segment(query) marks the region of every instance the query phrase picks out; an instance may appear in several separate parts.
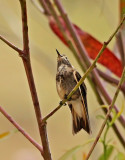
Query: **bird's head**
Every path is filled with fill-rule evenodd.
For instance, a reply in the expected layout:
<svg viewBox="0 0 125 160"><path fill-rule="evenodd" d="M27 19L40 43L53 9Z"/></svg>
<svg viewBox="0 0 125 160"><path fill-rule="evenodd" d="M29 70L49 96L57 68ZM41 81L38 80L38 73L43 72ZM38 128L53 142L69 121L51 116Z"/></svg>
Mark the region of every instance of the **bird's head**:
<svg viewBox="0 0 125 160"><path fill-rule="evenodd" d="M57 62L57 67L60 67L61 65L65 65L69 67L72 67L67 57L68 56L62 55L60 54L56 48L57 55L58 53Z"/></svg>

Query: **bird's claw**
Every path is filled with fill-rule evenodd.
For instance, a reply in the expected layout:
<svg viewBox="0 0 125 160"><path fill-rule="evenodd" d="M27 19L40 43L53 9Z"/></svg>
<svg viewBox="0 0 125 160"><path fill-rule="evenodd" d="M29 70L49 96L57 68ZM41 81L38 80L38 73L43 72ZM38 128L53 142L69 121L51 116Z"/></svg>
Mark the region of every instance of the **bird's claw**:
<svg viewBox="0 0 125 160"><path fill-rule="evenodd" d="M63 103L61 100L59 104L59 105L63 106L61 105L66 106L66 103Z"/></svg>

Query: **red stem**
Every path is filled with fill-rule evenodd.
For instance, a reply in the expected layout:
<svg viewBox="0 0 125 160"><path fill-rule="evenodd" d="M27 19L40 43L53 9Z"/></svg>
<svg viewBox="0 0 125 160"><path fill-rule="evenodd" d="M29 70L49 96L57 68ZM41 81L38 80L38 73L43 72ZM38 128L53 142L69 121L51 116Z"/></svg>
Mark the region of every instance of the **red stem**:
<svg viewBox="0 0 125 160"><path fill-rule="evenodd" d="M120 81L116 79L105 73L98 69L97 69L99 76L105 80L106 81L113 85L117 86L119 82ZM125 95L125 83L123 83L120 88L124 95Z"/></svg>
<svg viewBox="0 0 125 160"><path fill-rule="evenodd" d="M16 51L20 54L23 54L23 51L18 48L14 45L1 36L0 35L0 39L4 42L10 47Z"/></svg>
<svg viewBox="0 0 125 160"><path fill-rule="evenodd" d="M10 115L0 106L0 111L13 125L17 128L20 133L21 133L34 145L41 153L43 156L43 149L30 135L25 131L24 130Z"/></svg>

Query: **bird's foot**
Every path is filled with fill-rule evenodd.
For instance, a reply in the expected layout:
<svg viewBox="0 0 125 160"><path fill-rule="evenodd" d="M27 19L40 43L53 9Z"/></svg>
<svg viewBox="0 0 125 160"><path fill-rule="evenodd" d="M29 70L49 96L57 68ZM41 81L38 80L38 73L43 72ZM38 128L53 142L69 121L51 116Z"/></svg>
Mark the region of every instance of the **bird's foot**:
<svg viewBox="0 0 125 160"><path fill-rule="evenodd" d="M60 100L59 105L63 106L61 105L66 106L66 103L64 103L61 101Z"/></svg>

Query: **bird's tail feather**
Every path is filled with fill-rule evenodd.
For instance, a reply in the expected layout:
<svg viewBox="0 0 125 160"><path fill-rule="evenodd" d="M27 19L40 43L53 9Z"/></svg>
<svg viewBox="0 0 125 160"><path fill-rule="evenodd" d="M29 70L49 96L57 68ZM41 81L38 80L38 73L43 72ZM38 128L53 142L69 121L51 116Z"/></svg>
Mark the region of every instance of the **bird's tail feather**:
<svg viewBox="0 0 125 160"><path fill-rule="evenodd" d="M88 133L90 134L91 132L89 125L89 123L87 117L83 118L85 117L79 117L77 113L75 112L73 108L72 107L71 113L72 111L72 115L73 127L73 134L75 134L81 130L82 129L83 129Z"/></svg>

